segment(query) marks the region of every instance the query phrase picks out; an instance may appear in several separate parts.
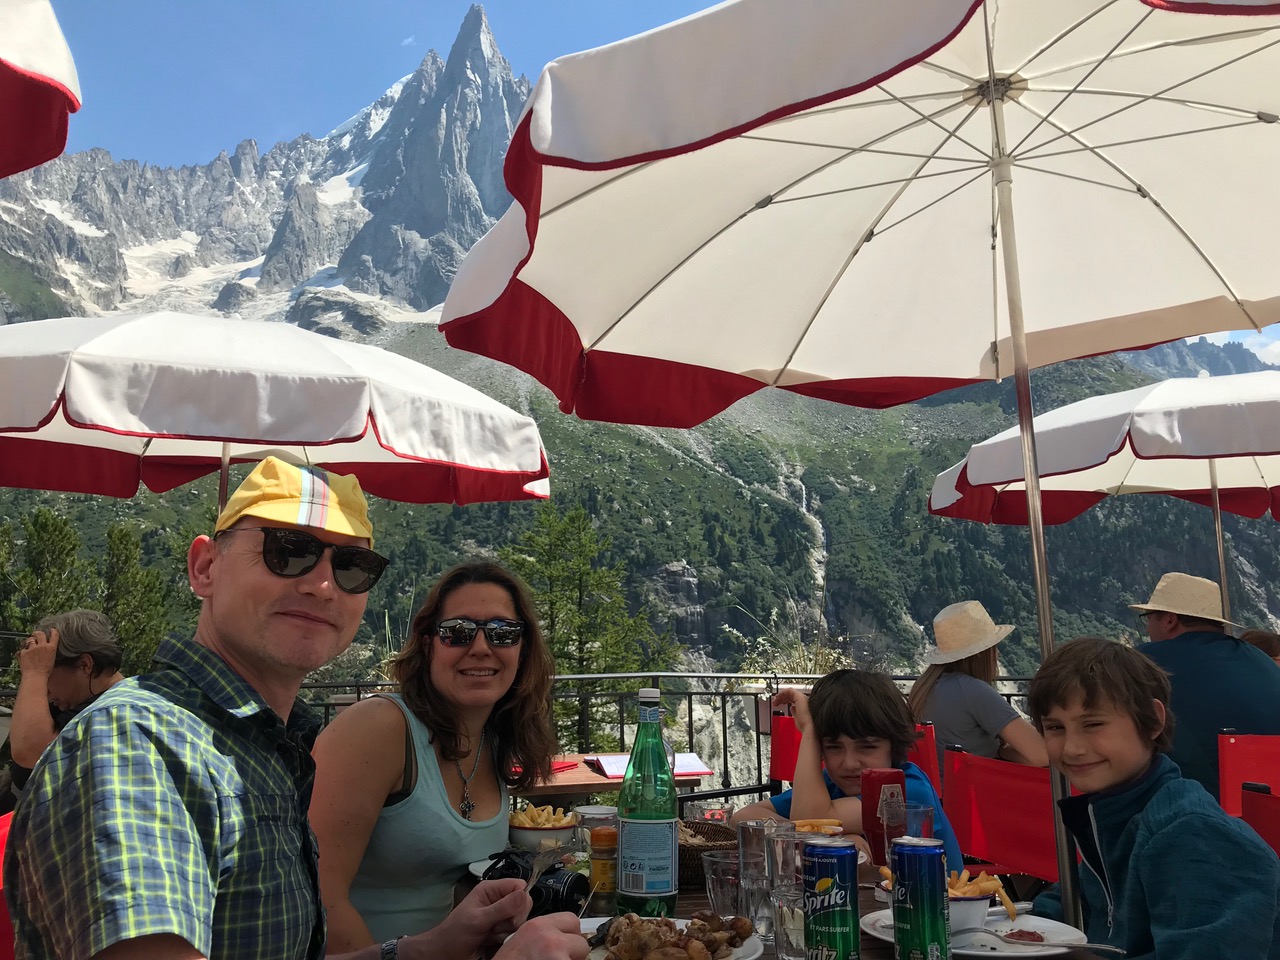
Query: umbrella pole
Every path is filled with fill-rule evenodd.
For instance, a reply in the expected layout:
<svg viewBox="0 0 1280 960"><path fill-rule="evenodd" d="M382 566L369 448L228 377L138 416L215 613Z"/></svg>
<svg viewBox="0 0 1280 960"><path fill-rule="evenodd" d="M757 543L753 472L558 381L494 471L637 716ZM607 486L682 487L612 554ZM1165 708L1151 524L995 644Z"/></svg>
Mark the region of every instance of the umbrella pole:
<svg viewBox="0 0 1280 960"><path fill-rule="evenodd" d="M1000 100L994 100L998 154L992 165L998 197L999 231L1004 259L1006 290L1015 372L1015 384L1033 564L1033 573L1042 659L1050 655L1055 647L1037 456L1034 432L1034 413L1030 382L1012 201L1012 160L1003 155L1003 121ZM1055 802L1055 831L1061 899L1065 922L1079 929L1084 928L1075 872L1074 845L1066 831L1057 802L1070 794L1065 775L1055 771L1051 775L1052 796Z"/></svg>
<svg viewBox="0 0 1280 960"><path fill-rule="evenodd" d="M218 510L219 516L225 507L228 498L230 442L222 443L218 493Z"/></svg>
<svg viewBox="0 0 1280 960"><path fill-rule="evenodd" d="M1222 611L1224 617L1228 622L1231 618L1224 539L1216 465L1216 460L1209 459L1209 473L1211 485L1212 505L1219 568Z"/></svg>

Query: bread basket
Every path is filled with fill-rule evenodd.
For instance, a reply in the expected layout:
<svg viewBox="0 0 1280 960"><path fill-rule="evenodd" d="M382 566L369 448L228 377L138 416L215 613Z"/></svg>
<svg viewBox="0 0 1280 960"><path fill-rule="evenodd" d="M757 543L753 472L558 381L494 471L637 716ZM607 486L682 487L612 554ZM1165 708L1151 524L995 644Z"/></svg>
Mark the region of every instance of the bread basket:
<svg viewBox="0 0 1280 960"><path fill-rule="evenodd" d="M695 840L689 840L686 834L679 845L679 883L682 888L700 890L706 885L701 854L711 851L727 851L736 850L738 846L736 830L729 826L708 821L685 821L683 825L694 835Z"/></svg>

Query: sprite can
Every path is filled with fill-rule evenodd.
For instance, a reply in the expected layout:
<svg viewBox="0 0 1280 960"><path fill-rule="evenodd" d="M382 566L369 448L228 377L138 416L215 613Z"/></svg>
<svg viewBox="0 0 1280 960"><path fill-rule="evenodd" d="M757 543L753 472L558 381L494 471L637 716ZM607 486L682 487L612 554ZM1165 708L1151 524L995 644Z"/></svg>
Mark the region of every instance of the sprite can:
<svg viewBox="0 0 1280 960"><path fill-rule="evenodd" d="M949 902L946 878L944 845L941 839L899 837L891 841L890 864L893 875L893 892L892 909L896 960L949 960L951 952L949 937Z"/></svg>
<svg viewBox="0 0 1280 960"><path fill-rule="evenodd" d="M805 940L806 960L860 960L860 936L857 895L857 876L858 850L851 841L832 837L814 839L805 844L803 852Z"/></svg>

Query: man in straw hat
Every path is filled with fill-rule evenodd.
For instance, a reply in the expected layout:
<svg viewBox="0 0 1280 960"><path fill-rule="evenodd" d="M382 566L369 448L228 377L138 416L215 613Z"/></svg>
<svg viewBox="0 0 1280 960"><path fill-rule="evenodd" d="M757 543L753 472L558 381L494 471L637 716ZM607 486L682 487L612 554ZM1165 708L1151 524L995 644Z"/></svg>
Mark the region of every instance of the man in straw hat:
<svg viewBox="0 0 1280 960"><path fill-rule="evenodd" d="M203 601L192 641L165 640L155 655L157 672L119 682L72 721L45 752L15 813L4 865L4 885L22 957L96 960L317 960L326 954L315 842L306 819L315 767L309 751L319 724L296 698L304 677L348 648L387 560L374 552L365 498L356 479L267 458L252 470L216 520L214 535L196 537L188 553L189 586ZM532 905L519 879L483 883L436 929L349 954L359 958L468 958L517 929ZM498 956L586 957L576 916L561 915L527 923Z"/></svg>
<svg viewBox="0 0 1280 960"><path fill-rule="evenodd" d="M1220 799L1218 769L1217 734L1223 729L1233 728L1241 734L1280 734L1280 672L1261 650L1226 634L1219 587L1214 581L1174 571L1162 576L1148 602L1130 605L1145 621L1150 642L1138 648L1171 675L1172 697L1169 707L1177 720L1170 755L1186 777L1200 781L1215 799Z"/></svg>
<svg viewBox="0 0 1280 960"><path fill-rule="evenodd" d="M935 616L933 623L935 645L925 654L926 669L913 685L907 703L917 722L933 722L939 751L939 763L943 766L943 752L948 745L957 745L978 756L1011 760L1044 766L1049 762L1042 737L992 686L999 673L996 648L1015 628L1009 624L995 624L980 601L968 600L948 605Z"/></svg>

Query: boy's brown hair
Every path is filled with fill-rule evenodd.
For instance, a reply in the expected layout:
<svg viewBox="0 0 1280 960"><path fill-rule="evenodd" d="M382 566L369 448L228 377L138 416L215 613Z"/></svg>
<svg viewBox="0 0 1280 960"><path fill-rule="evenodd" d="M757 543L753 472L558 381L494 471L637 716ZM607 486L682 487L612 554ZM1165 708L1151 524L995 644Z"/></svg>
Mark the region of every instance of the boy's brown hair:
<svg viewBox="0 0 1280 960"><path fill-rule="evenodd" d="M1103 700L1109 701L1120 712L1130 716L1141 733L1152 742L1156 752L1166 752L1173 741L1174 718L1169 708L1170 692L1169 674L1142 653L1122 643L1097 637L1082 637L1062 645L1046 659L1031 681L1027 703L1034 725L1042 732L1042 719L1055 707L1065 707L1079 694L1087 710ZM1152 703L1155 699L1165 705L1165 720L1163 730Z"/></svg>
<svg viewBox="0 0 1280 960"><path fill-rule="evenodd" d="M891 679L885 674L843 668L828 674L814 684L809 700L809 706L815 732L821 741L845 735L854 740L875 737L890 741L892 766L899 767L906 762L908 752L917 739L916 724L907 706L906 699Z"/></svg>

